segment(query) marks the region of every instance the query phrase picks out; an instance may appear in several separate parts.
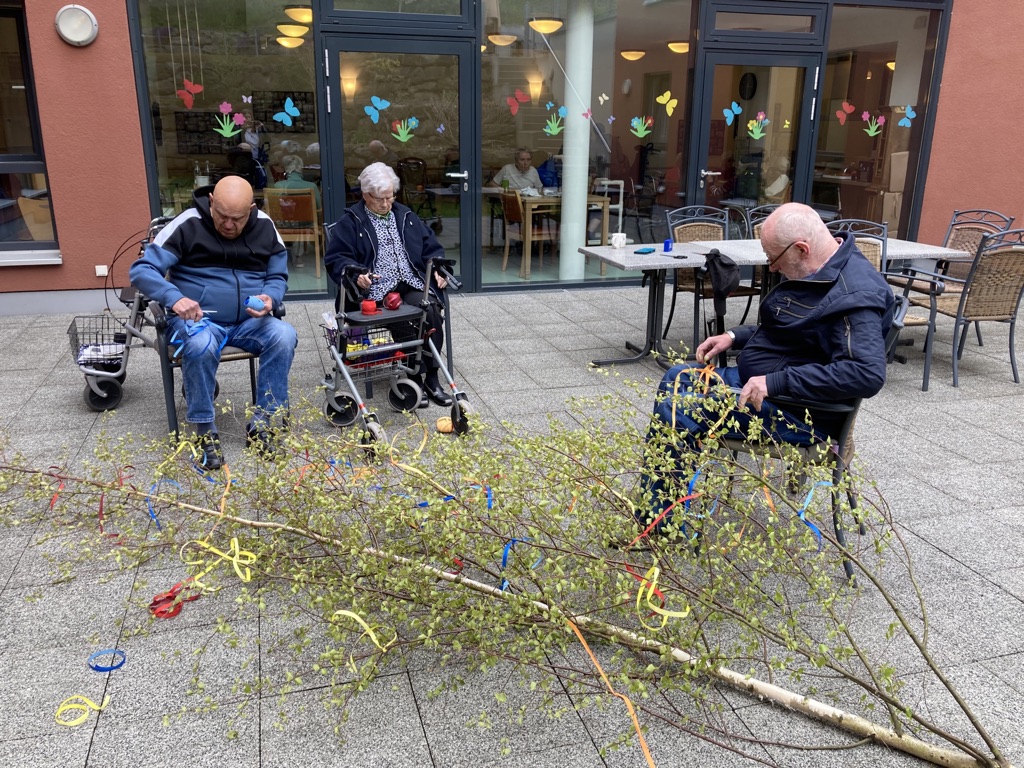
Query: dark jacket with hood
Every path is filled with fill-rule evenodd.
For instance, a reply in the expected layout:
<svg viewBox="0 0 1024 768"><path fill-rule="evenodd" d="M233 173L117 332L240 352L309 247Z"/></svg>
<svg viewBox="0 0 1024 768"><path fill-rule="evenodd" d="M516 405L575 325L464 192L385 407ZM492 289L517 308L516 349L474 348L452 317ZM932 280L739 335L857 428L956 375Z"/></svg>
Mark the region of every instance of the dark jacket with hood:
<svg viewBox="0 0 1024 768"><path fill-rule="evenodd" d="M817 273L806 278L785 280L771 290L761 302L757 326L744 326L733 329L736 338L732 348L742 350L737 361L742 382L754 376L766 375L768 397L778 396L834 402L874 396L884 384L886 372L886 355L884 339L891 325L895 298L885 280L856 247L854 238L842 232L843 243Z"/></svg>
<svg viewBox="0 0 1024 768"><path fill-rule="evenodd" d="M193 194L194 205L166 225L146 247L144 253L131 267L129 274L132 284L148 297L169 309L181 298L187 297L198 302L204 311L215 311L211 319L219 325L234 325L248 318L244 303L247 296L264 294L272 298L275 308L282 303L287 287L287 250L269 216L255 208L251 210L249 220L236 239L226 239L217 232L210 211L209 196L213 186L197 189Z"/></svg>
<svg viewBox="0 0 1024 768"><path fill-rule="evenodd" d="M375 230L364 202L360 201L343 212L339 220L333 225L325 256L326 269L336 283L341 286L345 267L356 264L363 271L373 271L379 247ZM444 250L430 228L407 206L394 202L392 208L400 235L412 266L421 278L425 280L427 260L444 258Z"/></svg>

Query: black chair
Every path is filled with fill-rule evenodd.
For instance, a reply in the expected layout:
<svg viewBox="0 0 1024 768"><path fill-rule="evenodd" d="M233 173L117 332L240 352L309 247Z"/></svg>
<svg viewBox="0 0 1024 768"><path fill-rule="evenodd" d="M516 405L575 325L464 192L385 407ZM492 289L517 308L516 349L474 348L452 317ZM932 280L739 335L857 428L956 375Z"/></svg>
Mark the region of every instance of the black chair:
<svg viewBox="0 0 1024 768"><path fill-rule="evenodd" d="M654 209L658 193L656 181L653 177L648 176L641 187L637 188L636 183L630 178L630 192L627 196L622 216L627 219L635 219L636 225L638 242L654 242L654 226L653 219ZM645 241L642 234L641 225L641 220L646 220L648 224L649 239Z"/></svg>
<svg viewBox="0 0 1024 768"><path fill-rule="evenodd" d="M396 166L396 172L401 183L399 194L403 203L409 207L421 218L433 220L430 225L439 235L441 219L438 215L435 203L435 195L426 188L428 183L426 163L421 159L413 157L398 159ZM428 213L428 218L423 215L424 211Z"/></svg>
<svg viewBox="0 0 1024 768"><path fill-rule="evenodd" d="M797 450L804 461L815 463L830 463L832 467L832 509L833 525L837 542L841 548L846 549L846 537L841 514L839 490L843 476L850 468L855 453L854 428L863 397L847 402L831 403L776 397L768 397L771 403L803 420L809 412L812 423L818 423L824 415L832 420L841 417L841 422L830 436L829 451L822 453L819 445L800 447L789 445L776 445L729 439L724 440L725 447L733 452L734 458L740 453L762 455L767 454L776 458L783 458L788 450ZM909 303L906 297L897 295L893 317L885 338L885 348L887 356L891 355L897 344ZM846 491L850 507L855 517L859 499L851 484ZM854 575L852 563L844 557L843 565L848 580L853 581ZM859 531L864 532L862 524Z"/></svg>

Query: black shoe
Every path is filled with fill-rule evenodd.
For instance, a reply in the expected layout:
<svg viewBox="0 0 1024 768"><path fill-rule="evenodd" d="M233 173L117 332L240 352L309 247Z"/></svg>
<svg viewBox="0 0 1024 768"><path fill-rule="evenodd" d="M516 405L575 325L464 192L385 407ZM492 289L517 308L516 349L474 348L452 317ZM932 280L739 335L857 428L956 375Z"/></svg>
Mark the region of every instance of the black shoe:
<svg viewBox="0 0 1024 768"><path fill-rule="evenodd" d="M200 466L208 470L216 470L222 468L224 464L224 458L219 439L219 434L212 432L197 435L196 441L197 453L196 463Z"/></svg>
<svg viewBox="0 0 1024 768"><path fill-rule="evenodd" d="M280 446L272 431L268 428L264 426L254 426L250 425L247 429L246 436L246 446L264 458L273 458L280 454Z"/></svg>
<svg viewBox="0 0 1024 768"><path fill-rule="evenodd" d="M441 388L437 380L428 377L424 390L428 398L437 405L445 407L452 405L452 398L445 390Z"/></svg>

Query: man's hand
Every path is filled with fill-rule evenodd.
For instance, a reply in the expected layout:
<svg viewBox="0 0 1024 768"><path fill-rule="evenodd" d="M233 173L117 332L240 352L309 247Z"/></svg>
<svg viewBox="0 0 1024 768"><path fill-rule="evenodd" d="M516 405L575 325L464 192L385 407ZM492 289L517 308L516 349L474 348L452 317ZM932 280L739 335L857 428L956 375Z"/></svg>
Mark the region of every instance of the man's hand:
<svg viewBox="0 0 1024 768"><path fill-rule="evenodd" d="M368 272L358 276L356 283L360 290L364 291L368 290L372 283L376 280L380 279L380 275Z"/></svg>
<svg viewBox="0 0 1024 768"><path fill-rule="evenodd" d="M766 376L755 376L748 379L741 392L738 401L738 405L741 410L749 403L756 411L761 409L764 399L768 396Z"/></svg>
<svg viewBox="0 0 1024 768"><path fill-rule="evenodd" d="M252 317L262 317L270 314L273 304L271 297L265 294L256 295L256 297L264 302L264 307L260 310L256 310L247 307L246 312Z"/></svg>
<svg viewBox="0 0 1024 768"><path fill-rule="evenodd" d="M197 322L203 317L203 312L198 302L186 297L182 297L171 307L171 311L176 315L182 319Z"/></svg>
<svg viewBox="0 0 1024 768"><path fill-rule="evenodd" d="M732 337L727 334L722 334L707 338L698 346L695 352L695 357L698 362L703 363L726 351L731 348L733 341Z"/></svg>

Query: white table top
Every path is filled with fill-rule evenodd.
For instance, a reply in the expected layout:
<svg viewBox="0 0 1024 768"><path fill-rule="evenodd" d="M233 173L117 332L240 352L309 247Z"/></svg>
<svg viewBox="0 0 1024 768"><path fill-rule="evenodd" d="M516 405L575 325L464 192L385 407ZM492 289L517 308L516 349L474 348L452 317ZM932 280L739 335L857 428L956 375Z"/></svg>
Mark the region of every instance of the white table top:
<svg viewBox="0 0 1024 768"><path fill-rule="evenodd" d="M705 255L712 249L701 243L675 243L671 253L663 253L663 243L650 244L630 244L620 249L610 246L589 246L580 248L579 252L585 255L594 257L617 268L628 271L651 270L663 270L681 268L699 268L705 265ZM734 259L738 265L761 265L766 263L766 257L759 247L759 241L722 241L732 243L749 242L758 244L757 256L738 256L723 249L719 249ZM636 254L635 250L647 247L655 248L655 252L648 254ZM714 243L710 247L718 247Z"/></svg>
<svg viewBox="0 0 1024 768"><path fill-rule="evenodd" d="M935 259L950 261L973 261L974 254L962 251L954 250L945 247L887 237L886 253L888 260Z"/></svg>

